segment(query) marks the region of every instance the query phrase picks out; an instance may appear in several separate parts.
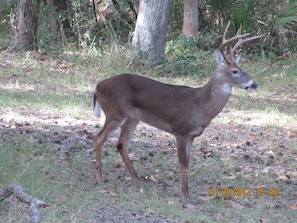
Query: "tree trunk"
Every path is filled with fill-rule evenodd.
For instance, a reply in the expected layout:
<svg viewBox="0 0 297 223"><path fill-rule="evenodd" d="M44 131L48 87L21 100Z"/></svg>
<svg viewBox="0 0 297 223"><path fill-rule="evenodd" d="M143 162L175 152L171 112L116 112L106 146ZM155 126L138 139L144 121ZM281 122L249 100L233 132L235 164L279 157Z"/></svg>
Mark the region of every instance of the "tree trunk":
<svg viewBox="0 0 297 223"><path fill-rule="evenodd" d="M32 0L20 0L20 2L18 8L17 17L18 15L18 24L16 28L15 37L15 48L18 50L34 50L36 49L36 45L35 43L36 39L36 35L38 23L38 18L39 0L33 2L37 2L33 4Z"/></svg>
<svg viewBox="0 0 297 223"><path fill-rule="evenodd" d="M48 21L49 22L48 27L49 31L53 34L55 35L53 36L57 36L58 28L58 24L57 17L55 9L56 8L56 4L54 4L58 1L52 0L46 0L47 6L49 6L52 12L52 13L49 14Z"/></svg>
<svg viewBox="0 0 297 223"><path fill-rule="evenodd" d="M63 20L63 21L60 25L58 22L59 13L67 10L67 4L66 0L46 0L47 5L51 7L51 11L53 11L49 14L48 23L49 21L48 25L49 31L50 32L55 36L57 40L60 40L61 38L59 35L60 32L63 32L61 34L63 38L64 36L65 29L68 33L70 28L70 23L68 19Z"/></svg>
<svg viewBox="0 0 297 223"><path fill-rule="evenodd" d="M183 33L186 37L187 36L193 35L193 36L197 35L198 31L198 0L184 0L184 7L183 26Z"/></svg>
<svg viewBox="0 0 297 223"><path fill-rule="evenodd" d="M147 56L151 58L152 62L155 63L159 61L163 55L166 41L166 37L167 29L173 4L173 0L140 0L139 11L136 23L135 32L132 41L132 45L136 47Z"/></svg>

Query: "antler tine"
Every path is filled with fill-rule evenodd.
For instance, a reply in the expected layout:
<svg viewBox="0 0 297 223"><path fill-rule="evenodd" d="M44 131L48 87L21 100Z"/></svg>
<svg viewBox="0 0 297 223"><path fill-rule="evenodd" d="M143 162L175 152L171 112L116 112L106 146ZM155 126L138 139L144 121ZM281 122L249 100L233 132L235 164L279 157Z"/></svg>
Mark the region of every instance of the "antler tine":
<svg viewBox="0 0 297 223"><path fill-rule="evenodd" d="M233 57L235 52L239 47L240 46L245 43L258 39L264 36L266 34L261 34L263 35L260 35L244 39L241 38L243 37L239 38L237 42L233 47L230 52L230 56L232 59L233 61ZM247 33L248 35L250 34L248 33ZM243 35L244 35L243 33L242 37Z"/></svg>
<svg viewBox="0 0 297 223"><path fill-rule="evenodd" d="M226 39L226 36L230 23L229 21L228 23L223 34L221 46L220 44L219 48L220 50L223 54L223 50L225 46L229 43L239 39L247 36L251 34L248 33L244 34L241 34L242 26L240 26L240 28L237 32L235 36L231 37L230 39Z"/></svg>
<svg viewBox="0 0 297 223"><path fill-rule="evenodd" d="M229 27L230 25L230 20L227 25L223 34L221 45L220 44L219 49L224 57L225 61L229 61L227 62L232 63L233 60L234 62L234 58L233 56L234 51L232 51L233 53L230 54L230 58L227 57L224 52L224 49L226 45L232 42L243 38L249 35L249 33L243 34L241 34L242 28L242 26L241 25L237 32L235 36L231 37L230 39L226 39L226 35ZM239 45L236 47L239 47L240 43Z"/></svg>
<svg viewBox="0 0 297 223"><path fill-rule="evenodd" d="M241 34L242 30L242 25L240 25L240 27L237 32L235 36L231 37L230 39L226 39L226 35L229 27L230 26L230 22L228 22L228 23L223 34L222 41L219 47L219 49L223 55L225 59L225 60L230 62L234 61L234 54L237 49L243 44L260 38L264 36L265 34L243 39L244 38L250 35L250 33ZM237 42L232 48L230 51L229 59L224 53L224 50L225 46L233 41L237 41Z"/></svg>
<svg viewBox="0 0 297 223"><path fill-rule="evenodd" d="M223 49L226 45L227 43L226 36L230 23L229 21L225 29L222 37L222 41L219 47L219 49L223 54Z"/></svg>

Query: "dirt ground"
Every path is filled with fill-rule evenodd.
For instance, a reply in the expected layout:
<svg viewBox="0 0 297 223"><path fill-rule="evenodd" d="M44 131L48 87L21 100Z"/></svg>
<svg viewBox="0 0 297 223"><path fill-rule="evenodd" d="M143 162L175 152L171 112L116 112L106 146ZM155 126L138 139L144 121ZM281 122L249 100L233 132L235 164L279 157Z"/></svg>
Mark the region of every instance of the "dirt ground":
<svg viewBox="0 0 297 223"><path fill-rule="evenodd" d="M196 148L192 153L192 166L197 164L197 156L201 156L205 159L216 157L221 157L221 159L227 159L232 158L238 160L237 171L258 173L268 171L274 169L273 176L280 184L289 184L293 186L290 190L294 195L293 191L297 184L297 176L295 170L289 163L287 159L288 155L284 155L284 153L290 153L297 161L297 156L296 149L292 148L296 139L297 132L288 129L268 128L257 126L239 125L232 122L232 120L226 125L221 125L211 124L205 131L203 135L196 140ZM102 122L99 125L97 119L84 120L74 119L30 109L22 111L22 115L27 118L20 120L14 119L8 121L2 118L0 120L0 135L15 137L17 134L35 143L46 145L46 147L51 148L51 152L65 158L79 155L82 158L94 163L94 157L93 140L94 136L100 129ZM144 213L138 213L128 208L124 209L116 203L108 202L104 198L103 202L99 200L94 207L91 207L88 214L92 215L92 220L86 215L87 222L173 222L172 219L160 215L152 210ZM133 154L137 156L147 156L150 152L155 153L157 147L164 146L170 148L172 153L174 153L174 138L168 134L142 124L137 130L131 145L132 148L138 145L145 149L141 155ZM287 200L271 198L268 202L272 202L272 205L289 205L293 203L293 200ZM241 206L254 206L255 200L251 200L243 202L234 200L234 204ZM109 139L106 145L110 147L116 143L116 136ZM112 174L119 172L116 167ZM172 182L178 186L179 182ZM277 171L282 168L286 171ZM5 108L2 108L2 112L5 112ZM234 177L231 175L223 177ZM197 197L202 194L196 194Z"/></svg>
<svg viewBox="0 0 297 223"><path fill-rule="evenodd" d="M18 135L38 144L43 144L46 148L51 148L51 152L57 154L62 159L67 159L67 157L73 157L78 156L89 161L94 163L94 157L93 140L94 136L99 130L98 121L70 119L60 116L54 116L29 109L31 110L24 110L21 114L27 117L26 120L13 120L8 122L2 118L0 118L0 137L9 137L14 138ZM94 207L90 209L89 213L92 217L92 219L87 215L82 217L88 222L92 222L96 223L103 222L141 222L145 223L160 222L173 222L169 219L167 219L152 213L144 214L138 213L132 210L126 210L122 208L116 203L112 203L100 200L98 199ZM116 139L112 138L106 143L110 143ZM5 112L5 108L2 108L2 112Z"/></svg>

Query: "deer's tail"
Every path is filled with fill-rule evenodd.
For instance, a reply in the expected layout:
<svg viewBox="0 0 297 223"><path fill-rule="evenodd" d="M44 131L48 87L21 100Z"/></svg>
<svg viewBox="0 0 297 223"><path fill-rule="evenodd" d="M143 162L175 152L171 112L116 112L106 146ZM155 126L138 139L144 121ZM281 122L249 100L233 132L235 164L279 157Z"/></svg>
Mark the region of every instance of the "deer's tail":
<svg viewBox="0 0 297 223"><path fill-rule="evenodd" d="M94 113L96 117L100 117L101 109L101 107L97 99L96 91L95 90L93 98L94 108Z"/></svg>

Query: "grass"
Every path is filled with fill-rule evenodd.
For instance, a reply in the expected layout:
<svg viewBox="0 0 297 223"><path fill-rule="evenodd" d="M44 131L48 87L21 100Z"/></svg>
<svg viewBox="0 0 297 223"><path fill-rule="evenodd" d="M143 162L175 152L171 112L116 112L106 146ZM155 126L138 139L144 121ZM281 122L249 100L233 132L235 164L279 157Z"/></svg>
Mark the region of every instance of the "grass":
<svg viewBox="0 0 297 223"><path fill-rule="evenodd" d="M98 121L93 117L92 104L92 93L96 82L121 71L134 70L134 65L119 58L106 56L98 58L72 56L65 59L42 58L38 55L25 54L0 63L0 106L2 113L0 119L0 188L9 183L22 184L31 195L48 202L49 207L40 211L42 222L101 222L105 221L130 222L294 222L297 216L295 208L297 176L296 171L297 148L296 85L296 66L289 57L274 64L264 61L245 61L242 65L259 85L257 91L249 92L234 88L232 97L223 111L194 143L188 174L191 197L199 204L194 207L183 208L179 200L180 178L174 138L168 134L145 125L139 126L132 142L130 152L138 175L148 180L142 190L133 184L119 155L114 147L118 132L106 143L103 155L103 170L104 184L95 187L93 137L98 131ZM0 222L28 222L28 206L19 202L16 198L12 197L0 202ZM194 86L202 86L208 78L160 75L160 69L166 71L166 66L158 69L147 69L145 65L136 72L169 83ZM208 188L219 189L249 188L253 193L249 196L238 196L228 195L208 196ZM278 196L270 195L269 191L274 188L278 188ZM265 188L265 194L261 197L260 188ZM213 67L213 64L204 64L205 67Z"/></svg>
<svg viewBox="0 0 297 223"><path fill-rule="evenodd" d="M27 188L31 195L47 201L52 211L46 214L47 210L41 210L41 214L46 213L43 218L43 222L64 222L68 219L73 218L80 214L80 210L88 207L90 200L95 199L95 190L85 193L86 197L82 196L73 196L71 195L80 193L86 189L84 184L92 184L90 177L86 176L86 167L91 165L83 160L77 160L77 158L73 158L65 160L55 154L50 153L50 148L45 147L41 144L36 143L33 139L16 138L16 135L10 136L4 133L0 141L6 143L2 146L1 155L4 159L1 159L1 184L8 182L23 185ZM7 209L8 213L0 216L1 222L29 222L25 217L27 214L25 210L20 212L17 208L21 206L17 200L13 199L1 204L3 209ZM66 213L70 210L75 210L75 212L71 213L65 218ZM75 165L75 169L70 167Z"/></svg>

